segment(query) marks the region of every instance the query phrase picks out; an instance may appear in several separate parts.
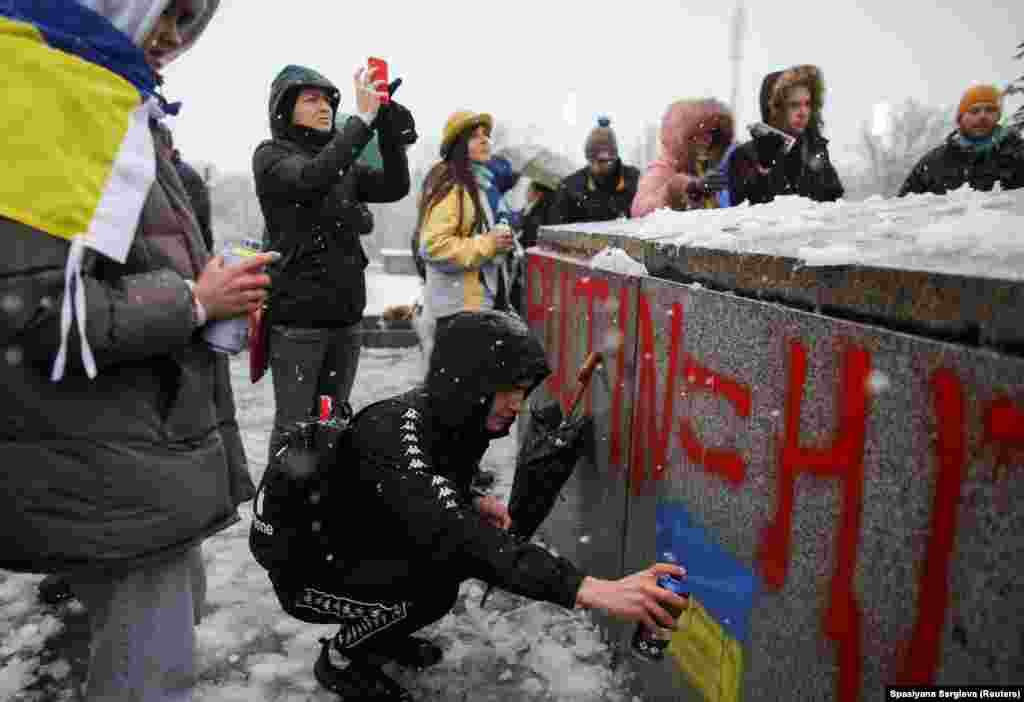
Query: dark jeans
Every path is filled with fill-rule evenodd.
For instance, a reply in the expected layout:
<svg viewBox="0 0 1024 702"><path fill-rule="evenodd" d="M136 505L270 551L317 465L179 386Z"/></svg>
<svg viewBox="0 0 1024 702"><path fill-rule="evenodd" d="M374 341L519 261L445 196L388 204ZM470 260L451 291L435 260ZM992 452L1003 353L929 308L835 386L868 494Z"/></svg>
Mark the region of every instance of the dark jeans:
<svg viewBox="0 0 1024 702"><path fill-rule="evenodd" d="M283 432L289 425L307 418L316 410L316 398L321 395L333 396L336 408L348 401L355 379L361 348L361 322L347 327L333 328L305 328L272 326L270 338L270 366L273 380L275 403L275 418L269 446L269 457L273 456L279 448Z"/></svg>
<svg viewBox="0 0 1024 702"><path fill-rule="evenodd" d="M335 570L325 568L316 573L304 572L305 568L297 568L298 574L271 574L275 591L286 613L304 622L341 625L336 640L341 651L356 654L363 652L386 651L390 643L399 641L445 616L455 606L461 582L455 574L441 576L413 563L396 560L389 561L361 559L350 568L342 566Z"/></svg>

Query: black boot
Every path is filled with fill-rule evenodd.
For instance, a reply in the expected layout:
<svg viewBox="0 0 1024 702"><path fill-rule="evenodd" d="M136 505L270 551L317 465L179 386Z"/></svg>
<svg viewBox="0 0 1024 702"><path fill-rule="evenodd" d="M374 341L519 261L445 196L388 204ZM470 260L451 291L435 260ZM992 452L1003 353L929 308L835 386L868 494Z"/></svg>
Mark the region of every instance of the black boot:
<svg viewBox="0 0 1024 702"><path fill-rule="evenodd" d="M51 574L44 577L38 585L37 591L37 595L40 602L47 605L57 605L74 597L67 579L61 575L57 574Z"/></svg>
<svg viewBox="0 0 1024 702"><path fill-rule="evenodd" d="M348 665L344 667L336 666L330 659L330 651L334 642L330 639L321 639L322 650L314 666L314 675L319 684L326 689L337 694L344 700L375 702L414 702L414 698L409 692L383 672L379 666L365 661L349 659Z"/></svg>
<svg viewBox="0 0 1024 702"><path fill-rule="evenodd" d="M414 636L408 636L396 641L387 641L376 645L371 641L359 646L363 654L394 662L403 667L420 669L434 665L441 661L443 657L443 650L437 645L426 639Z"/></svg>

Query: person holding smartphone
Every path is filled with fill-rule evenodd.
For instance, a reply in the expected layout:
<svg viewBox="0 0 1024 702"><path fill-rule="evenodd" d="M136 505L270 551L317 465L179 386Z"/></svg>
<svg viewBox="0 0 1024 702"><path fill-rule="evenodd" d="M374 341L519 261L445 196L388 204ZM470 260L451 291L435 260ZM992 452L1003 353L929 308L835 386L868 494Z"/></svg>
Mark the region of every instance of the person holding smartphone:
<svg viewBox="0 0 1024 702"><path fill-rule="evenodd" d="M373 218L365 202L395 202L409 193L410 179L406 148L415 137L410 111L395 101L382 104L389 91L382 77L363 67L353 77L357 113L342 124L336 122L341 95L334 83L311 68L290 64L279 73L271 85L269 120L273 138L258 145L253 158L254 181L266 224L265 244L282 253L283 259L270 270L275 284L262 323L269 326L269 362L274 387L275 417L268 454L274 456L286 427L310 415L318 395L331 395L338 407L347 402L355 379L361 347L361 324L366 301L365 267L369 263L359 239L373 230ZM376 133L381 160L380 169L359 161L359 157Z"/></svg>

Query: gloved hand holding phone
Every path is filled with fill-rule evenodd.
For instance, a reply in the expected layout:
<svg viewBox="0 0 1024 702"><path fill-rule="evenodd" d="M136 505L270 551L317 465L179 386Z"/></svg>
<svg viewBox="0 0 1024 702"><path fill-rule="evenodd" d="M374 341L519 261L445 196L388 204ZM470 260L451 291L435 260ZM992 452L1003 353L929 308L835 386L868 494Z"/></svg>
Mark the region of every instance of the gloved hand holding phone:
<svg viewBox="0 0 1024 702"><path fill-rule="evenodd" d="M383 129L389 132L399 145L406 147L413 145L418 139L413 116L410 110L403 105L393 100L393 95L403 82L403 78L398 78L387 84L386 98L382 100L377 116L378 129ZM374 74L374 78L378 79L382 76L386 81L388 73L387 63L383 59L371 58L368 63Z"/></svg>

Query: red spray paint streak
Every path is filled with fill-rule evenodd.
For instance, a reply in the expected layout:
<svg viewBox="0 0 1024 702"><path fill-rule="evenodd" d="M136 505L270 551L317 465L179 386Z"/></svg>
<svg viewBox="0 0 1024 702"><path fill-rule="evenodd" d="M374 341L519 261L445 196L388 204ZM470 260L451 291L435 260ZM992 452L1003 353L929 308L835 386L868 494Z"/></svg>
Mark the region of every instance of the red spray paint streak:
<svg viewBox="0 0 1024 702"><path fill-rule="evenodd" d="M823 624L825 635L838 643L839 674L837 684L837 698L842 702L854 702L859 699L861 679L861 614L853 592L853 579L858 553L863 499L863 458L867 410L867 381L870 369L870 353L858 348L850 348L844 353L840 400L841 415L833 444L827 448L806 448L799 444L801 414L807 363L806 351L798 340L790 343L790 359L786 406L785 434L782 440L779 485L779 502L776 515L763 531L758 557L763 577L769 588L780 589L785 582L790 550L795 480L797 473L804 472L820 478L838 477L843 481L842 507L836 546L836 563L830 586L830 597Z"/></svg>
<svg viewBox="0 0 1024 702"><path fill-rule="evenodd" d="M899 683L910 685L933 684L940 657L940 647L949 599L948 575L952 558L966 457L964 394L959 380L951 370L941 368L933 375L931 383L938 435L935 447L938 473L932 507L930 537L920 574L916 620L912 637L905 651Z"/></svg>
<svg viewBox="0 0 1024 702"><path fill-rule="evenodd" d="M548 316L547 312L553 305L553 288L552 281L555 260L535 255L528 256L527 270L528 280L537 280L541 291L541 302L536 302L534 298L534 284L527 285L527 317L529 322L544 322Z"/></svg>
<svg viewBox="0 0 1024 702"><path fill-rule="evenodd" d="M634 495L642 494L648 477L646 468L645 449L650 441L653 466L650 477L656 480L664 477L671 428L674 411L675 388L682 336L683 306L679 303L673 304L670 311L671 323L671 338L669 348L669 367L665 379L665 394L661 413L662 425L659 430L656 407L657 367L655 352L653 322L647 296L640 292L638 300L638 332L639 336L638 389L631 433L632 446L631 479Z"/></svg>
<svg viewBox="0 0 1024 702"><path fill-rule="evenodd" d="M697 435L690 418L684 416L680 421L680 440L690 462L705 467L710 473L719 475L735 489L742 483L745 477L745 460L735 451L710 448L705 448ZM720 374L701 365L690 354L684 354L683 375L687 387L693 392L707 392L725 397L734 407L738 416L745 418L750 416L752 401L750 387L731 378Z"/></svg>
<svg viewBox="0 0 1024 702"><path fill-rule="evenodd" d="M595 279L588 277L581 277L574 286L574 293L577 298L583 296L587 297L587 347L586 351L588 356L594 349L594 329L595 325L594 310L595 297L606 303L610 293L610 286L608 280L600 278ZM588 392L585 398L587 415L592 413L592 393Z"/></svg>
<svg viewBox="0 0 1024 702"><path fill-rule="evenodd" d="M563 263L560 267L560 286L558 324L558 357L554 367L554 371L547 381L548 388L552 395L561 403L563 410L567 410L571 395L568 367L569 362L568 333L568 327L571 314L572 301L569 296L570 284L568 266Z"/></svg>
<svg viewBox="0 0 1024 702"><path fill-rule="evenodd" d="M628 323L627 314L629 299L629 287L624 285L620 288L619 311L619 337L616 367L612 397L610 464L615 467L624 470L622 442L623 432L622 428L623 422L622 414L624 410L626 343Z"/></svg>
<svg viewBox="0 0 1024 702"><path fill-rule="evenodd" d="M988 408L985 418L985 428L986 442L997 445L997 457L993 467L993 481L997 482L1008 473L1011 462L1011 452L1024 449L1024 412L1019 408L1007 397L1001 397L993 402Z"/></svg>

